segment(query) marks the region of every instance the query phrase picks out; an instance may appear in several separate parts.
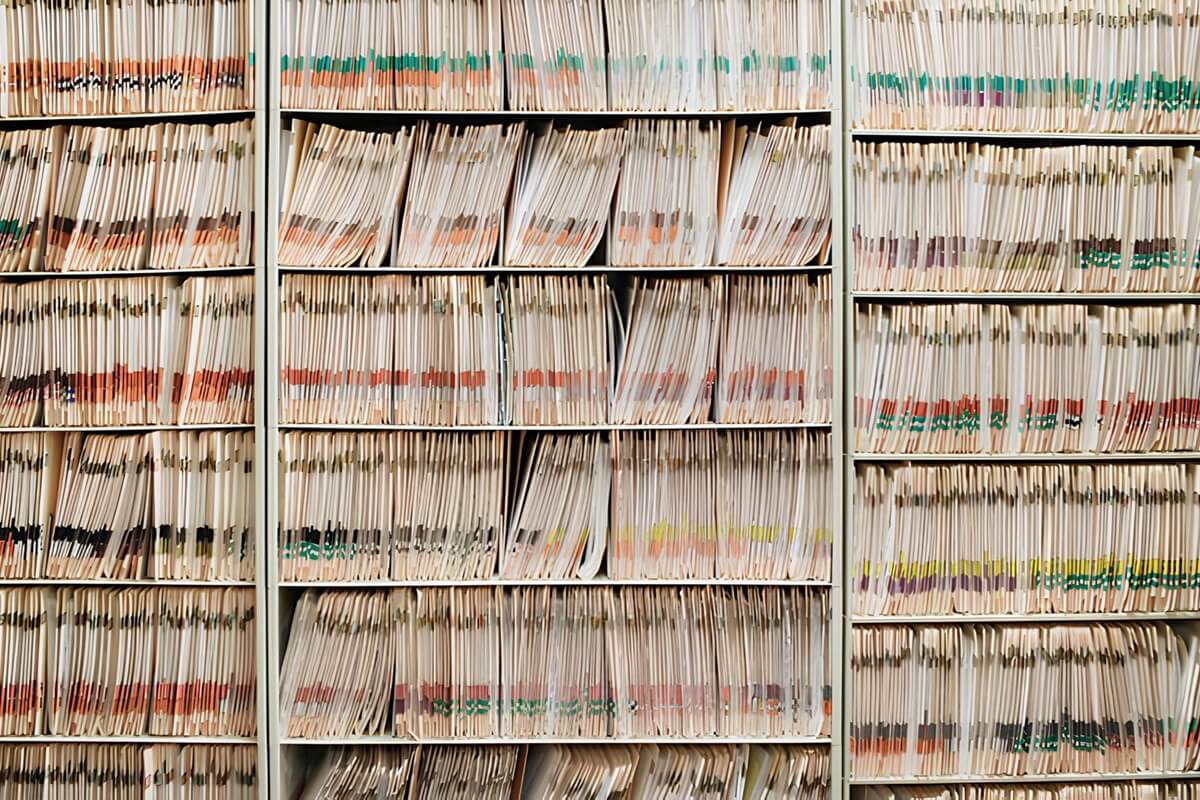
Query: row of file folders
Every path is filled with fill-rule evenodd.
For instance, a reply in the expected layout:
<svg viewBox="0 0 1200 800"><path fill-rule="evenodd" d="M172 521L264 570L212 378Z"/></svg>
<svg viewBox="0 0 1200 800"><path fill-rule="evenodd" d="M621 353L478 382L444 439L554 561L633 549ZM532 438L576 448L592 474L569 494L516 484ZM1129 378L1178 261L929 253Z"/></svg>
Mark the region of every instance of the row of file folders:
<svg viewBox="0 0 1200 800"><path fill-rule="evenodd" d="M7 189L0 197L0 272L49 272L193 269L254 265L254 153L253 122L249 120L212 125L169 123L123 128L60 125L41 129L0 131L0 184Z"/></svg>
<svg viewBox="0 0 1200 800"><path fill-rule="evenodd" d="M257 695L256 612L253 588L59 588L7 587L0 592L0 642L7 657L0 667L0 686L7 701L0 707L0 736L28 736L46 733L61 736L158 736L253 737L257 728Z"/></svg>
<svg viewBox="0 0 1200 800"><path fill-rule="evenodd" d="M619 423L828 423L833 414L830 276L784 275L619 280L598 276L385 276L285 275L282 280L282 317L280 327L280 418L283 423L339 423L577 425Z"/></svg>
<svg viewBox="0 0 1200 800"><path fill-rule="evenodd" d="M1200 629L1192 622L1182 624L895 626L855 627L851 643L849 728L850 774L857 779L917 776L1004 776L1195 771L1200 763Z"/></svg>
<svg viewBox="0 0 1200 800"><path fill-rule="evenodd" d="M56 426L179 424L247 424L253 421L255 277L240 276L79 278L0 283L0 313L6 322L0 336L0 426L44 425Z"/></svg>
<svg viewBox="0 0 1200 800"><path fill-rule="evenodd" d="M141 114L172 112L207 112L250 108L254 98L254 4L245 0L199 0L195 2L139 0L117 4L88 3L65 6L46 0L36 0L0 10L0 25L6 33L2 58L6 77L0 88L0 115L10 117Z"/></svg>
<svg viewBox="0 0 1200 800"><path fill-rule="evenodd" d="M1101 306L1069 305L921 304L901 306L860 304L856 311L856 349L854 417L857 450L876 453L1030 453L1200 451L1200 335L1197 316L1200 305L1184 304Z"/></svg>
<svg viewBox="0 0 1200 800"><path fill-rule="evenodd" d="M257 750L253 745L162 744L137 745L126 744L6 744L0 751L0 795L9 800L74 800L81 797L90 800L202 800L218 797L228 800L257 800L260 796Z"/></svg>
<svg viewBox="0 0 1200 800"><path fill-rule="evenodd" d="M282 185L278 262L290 266L535 267L579 267L589 264L604 242L604 263L619 266L801 266L828 261L831 243L830 125L804 126L795 117L754 123L689 119L632 119L617 127L556 126L549 122L482 125L421 124L389 132L355 131L296 118L282 135Z"/></svg>
<svg viewBox="0 0 1200 800"><path fill-rule="evenodd" d="M535 436L452 432L342 433L284 432L281 437L279 576L282 581L485 580L663 579L830 580L833 543L832 471L829 434L792 431L700 431L620 432L607 439L599 434L548 434Z"/></svg>
<svg viewBox="0 0 1200 800"><path fill-rule="evenodd" d="M61 433L8 433L0 435L0 580L46 579L50 581L135 580L249 582L255 580L255 510L254 433L249 431L158 431L136 435Z"/></svg>
<svg viewBox="0 0 1200 800"><path fill-rule="evenodd" d="M967 142L855 142L853 149L853 282L857 291L1092 292L1200 292L1200 160L1194 147L1118 146L1015 147Z"/></svg>
<svg viewBox="0 0 1200 800"><path fill-rule="evenodd" d="M825 590L773 586L769 587L590 587L432 588L361 591L307 591L300 595L292 617L280 675L280 726L284 740L384 736L406 739L519 737L612 738L814 737L828 734L831 709L829 599Z"/></svg>
<svg viewBox="0 0 1200 800"><path fill-rule="evenodd" d="M926 465L911 464L889 468L859 465L854 492L855 533L851 564L850 603L853 613L864 615L1015 615L1142 612L1200 611L1200 467L1181 464L986 464Z"/></svg>
<svg viewBox="0 0 1200 800"><path fill-rule="evenodd" d="M385 746L346 746L325 748L308 768L297 800L329 800L347 798L416 800L421 797L442 800L568 800L585 797L597 800L684 800L691 797L712 800L825 800L831 779L828 748L799 745L767 744L719 745L715 744L491 745L394 745Z"/></svg>
<svg viewBox="0 0 1200 800"><path fill-rule="evenodd" d="M284 108L315 108L494 111L507 107L514 110L633 111L795 110L828 107L830 56L829 3L825 0L727 0L630 2L626 0L587 0L583 2L499 0L389 0L377 3L288 0L282 4L281 43L281 100ZM323 34L332 29L342 32L335 40Z"/></svg>
<svg viewBox="0 0 1200 800"><path fill-rule="evenodd" d="M847 46L845 55L852 115L857 127L891 129L1092 132L1193 133L1200 128L1200 63L1195 56L1200 43L1200 21L1192 5L1174 0L1121 0L1099 7L1086 0L1007 0L1002 4L978 0L936 0L917 7L885 0L850 0L846 5Z"/></svg>

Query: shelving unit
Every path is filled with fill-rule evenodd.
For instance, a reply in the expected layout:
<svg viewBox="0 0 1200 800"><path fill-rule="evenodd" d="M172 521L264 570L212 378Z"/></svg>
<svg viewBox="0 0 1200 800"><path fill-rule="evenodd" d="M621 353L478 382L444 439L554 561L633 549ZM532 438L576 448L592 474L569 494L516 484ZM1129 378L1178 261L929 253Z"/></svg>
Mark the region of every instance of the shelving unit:
<svg viewBox="0 0 1200 800"><path fill-rule="evenodd" d="M854 552L856 531L854 490L857 466L867 464L1071 464L1134 463L1174 464L1200 462L1200 452L973 453L960 454L856 452L854 422L855 373L855 311L859 304L999 303L1121 305L1200 302L1200 294L1188 292L1075 292L859 291L855 289L853 225L855 212L852 149L856 142L979 142L1009 146L1128 145L1193 145L1200 142L1200 134L1091 133L933 130L896 130L854 127L856 113L851 99L843 108L844 156L840 163L845 189L835 199L843 208L843 306L844 310L842 375L845 403L842 412L846 450L842 500L844 538L839 542L843 557ZM1200 613L1187 611L905 615L867 616L848 611L843 617L843 639L846 652L841 703L844 724L852 706L854 688L850 660L855 626L953 626L977 624L1035 625L1040 624L1146 622L1200 622ZM1200 780L1200 772L1166 771L1038 774L1015 776L977 775L854 777L848 753L842 765L846 776L837 791L844 800L858 797L854 787L1087 783L1091 782ZM853 21L846 3L842 3L844 53ZM855 585L854 568L846 557L842 581L847 588ZM852 98L849 75L853 64L840 71L844 95ZM849 727L843 727L841 737L849 742ZM853 608L852 599L846 596L847 608Z"/></svg>
<svg viewBox="0 0 1200 800"><path fill-rule="evenodd" d="M0 117L0 129L44 128L53 125L82 125L128 127L164 122L199 124L252 120L255 145L254 176L255 208L260 209L266 197L267 70L260 57L249 59L254 73L254 96L251 108L214 111L177 111L124 114ZM239 424L144 424L88 426L0 426L0 433L39 432L55 434L80 433L134 434L161 431L255 431L256 499L254 525L259 538L266 527L266 510L261 500L265 493L265 438L265 344L261 335L254 336L254 422ZM137 744L250 745L255 746L260 797L268 796L267 698L270 690L260 674L256 695L256 735L250 737L230 736L170 736L147 734L132 736L56 735L0 736L0 744ZM265 316L265 227L263 214L256 212L252 229L256 264L214 268L60 271L5 272L1 277L6 282L147 277L185 278L203 276L254 275L256 328ZM0 578L0 588L14 587L54 589L91 587L254 588L256 608L264 609L268 597L264 580L265 556L261 547L256 547L255 581L151 579ZM267 8L263 2L249 5L253 28L252 55L266 53L268 37ZM256 614L256 660L262 664L268 659L266 614Z"/></svg>
<svg viewBox="0 0 1200 800"><path fill-rule="evenodd" d="M842 471L836 465L842 447L840 359L842 311L838 302L842 240L842 206L834 200L832 264L820 266L758 268L741 266L627 267L601 263L579 268L530 268L495 265L484 268L415 268L402 265L377 268L328 268L278 265L273 225L268 233L267 259L270 266L267 291L268 308L279 309L281 276L291 274L423 275L452 274L495 276L537 274L692 276L734 274L832 274L832 290L834 390L832 423L637 425L616 424L540 426L518 425L479 425L443 426L280 423L278 416L278 389L274 380L268 388L267 449L277 453L281 434L290 431L414 431L431 430L528 432L698 430L809 430L830 432L835 498L842 495ZM460 581L283 582L279 578L276 532L279 518L279 463L273 455L268 461L267 505L270 510L264 550L267 555L268 631L272 652L267 668L269 685L277 687L293 609L301 593L306 589L479 586L803 586L828 591L831 610L830 656L835 666L842 658L840 630L842 555L834 546L833 581L739 580L617 580L603 577L587 580L537 581L486 580ZM548 120L598 125L633 118L679 118L709 120L798 118L801 124L830 124L834 163L831 177L835 199L840 196L841 93L836 77L831 78L831 101L829 109L735 113L725 112L667 113L660 112L380 111L281 108L273 74L269 111L271 153L279 153L282 128L296 118L370 129L387 129L421 120L472 123ZM346 744L413 744L417 741L387 736L312 740L291 738L281 734L278 694L269 697L271 772L271 797L281 800L295 796L313 747ZM764 739L736 737L715 739L601 739L507 738L424 740L420 743L493 744L600 743L613 741L723 743L760 742ZM842 739L834 737L794 737L769 741L830 746L834 788L840 785ZM278 220L280 207L281 166L273 156L269 162L267 220ZM833 731L837 732L840 718L841 672L833 669ZM267 316L267 342L279 342L279 314ZM832 13L834 63L840 60L840 18ZM279 375L278 349L267 348L267 375ZM280 64L280 43L272 37L269 63ZM284 13L282 0L271 0L271 18L278 21ZM841 541L841 519L834 506L834 538Z"/></svg>

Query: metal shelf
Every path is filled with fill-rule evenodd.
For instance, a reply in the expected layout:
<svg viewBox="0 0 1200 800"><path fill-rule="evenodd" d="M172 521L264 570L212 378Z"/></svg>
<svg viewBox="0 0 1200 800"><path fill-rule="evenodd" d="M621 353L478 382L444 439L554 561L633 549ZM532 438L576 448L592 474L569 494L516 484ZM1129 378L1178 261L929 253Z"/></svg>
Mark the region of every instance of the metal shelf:
<svg viewBox="0 0 1200 800"><path fill-rule="evenodd" d="M764 735L757 737L740 736L714 737L529 737L437 738L412 739L386 736L337 737L313 739L286 737L280 738L280 745L287 746L385 745L470 745L603 744L626 743L713 744L734 744L751 743L829 745L832 740L827 736L792 736L772 737Z"/></svg>
<svg viewBox="0 0 1200 800"><path fill-rule="evenodd" d="M65 432L88 433L132 433L162 431L247 430L255 430L257 426L253 423L196 423L194 424L145 424L82 426L16 426L0 427L0 433L48 433Z"/></svg>
<svg viewBox="0 0 1200 800"><path fill-rule="evenodd" d="M747 117L805 117L828 118L834 113L832 108L760 110L658 111L632 110L628 111L614 110L592 111L553 110L529 111L506 109L457 111L453 110L348 109L280 107L281 117L310 116L394 118L408 120L452 121L459 118L485 121L499 119L516 121L525 120L559 120L586 119L618 121L637 118L670 118L723 120Z"/></svg>
<svg viewBox="0 0 1200 800"><path fill-rule="evenodd" d="M848 778L848 784L856 786L971 784L1000 784L1106 782L1123 781L1149 781L1191 779L1200 779L1200 772L1174 771L1149 771L1144 772L1076 773L1046 774L1019 776L1001 776L969 775L873 778Z"/></svg>
<svg viewBox="0 0 1200 800"><path fill-rule="evenodd" d="M79 124L132 121L140 121L148 123L167 122L175 120L202 122L206 119L223 120L231 118L249 118L256 115L256 108L229 109L194 111L169 111L68 115L6 116L0 116L0 123L7 123L10 128L12 124L31 123Z"/></svg>
<svg viewBox="0 0 1200 800"><path fill-rule="evenodd" d="M458 432L536 432L553 433L576 432L689 431L756 430L827 430L832 427L831 423L707 423L685 424L619 424L611 423L587 425L425 425L333 423L279 423L278 430L338 431L435 431Z"/></svg>
<svg viewBox="0 0 1200 800"><path fill-rule="evenodd" d="M1183 621L1200 620L1200 610L1192 611L1145 612L1060 612L1038 613L922 615L870 616L855 615L849 618L850 624L858 626L911 625L1029 624L1064 623L1112 623L1160 621Z"/></svg>
<svg viewBox="0 0 1200 800"><path fill-rule="evenodd" d="M379 580L355 581L281 581L277 584L280 589L332 589L426 588L445 587L683 587L697 586L792 587L805 587L829 590L835 586L832 582L823 581L770 579L677 579L673 578L653 579L616 579L604 577L587 579L557 579L535 580L512 579L446 580Z"/></svg>
<svg viewBox="0 0 1200 800"><path fill-rule="evenodd" d="M853 139L939 139L997 141L1021 141L1039 144L1064 144L1097 142L1107 144L1126 142L1133 144L1176 143L1200 142L1200 133L1154 133L1134 132L1122 133L1108 132L994 131L934 129L923 130L911 129L898 130L870 128L851 128L850 134Z"/></svg>
<svg viewBox="0 0 1200 800"><path fill-rule="evenodd" d="M1103 293L1091 292L1032 293L1012 292L962 292L952 291L890 292L871 291L853 293L854 300L858 302L887 303L899 303L917 301L928 302L977 302L981 303L1052 302L1071 304L1142 303L1149 304L1184 302L1200 302L1200 293L1126 292Z"/></svg>
<svg viewBox="0 0 1200 800"><path fill-rule="evenodd" d="M1126 462L1171 463L1200 461L1200 452L1189 452L1102 453L991 453L943 454L920 453L916 454L854 452L852 458L855 462L868 463L908 462L917 463L992 463L996 462L1013 463L1061 463Z"/></svg>
<svg viewBox="0 0 1200 800"><path fill-rule="evenodd" d="M218 580L194 580L139 578L124 579L114 578L24 578L26 579L0 577L0 587L11 586L54 588L67 586L76 587L121 587L125 586L136 587L198 587L221 588L228 587L255 587L255 581Z"/></svg>
<svg viewBox="0 0 1200 800"><path fill-rule="evenodd" d="M259 740L255 737L191 736L176 736L144 734L129 736L100 736L94 735L80 736L49 734L38 734L25 736L0 736L0 743L18 743L41 744L47 743L100 744L136 744L140 745L171 744L255 745Z"/></svg>
<svg viewBox="0 0 1200 800"><path fill-rule="evenodd" d="M33 280L106 278L161 277L181 277L247 275L254 274L256 266L234 266L228 267L173 269L101 270L53 271L0 272L0 280Z"/></svg>
<svg viewBox="0 0 1200 800"><path fill-rule="evenodd" d="M704 266L672 266L662 265L630 266L586 265L582 267L519 267L497 266L473 267L434 267L430 268L397 266L371 267L325 267L281 266L277 270L281 274L430 275L532 275L554 274L587 275L614 274L673 276L704 274L720 275L727 274L829 274L833 269L832 265L785 266L710 265Z"/></svg>

